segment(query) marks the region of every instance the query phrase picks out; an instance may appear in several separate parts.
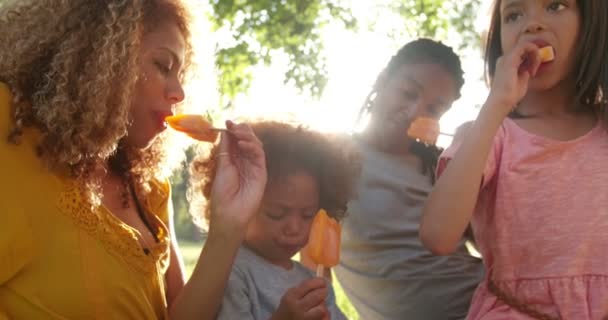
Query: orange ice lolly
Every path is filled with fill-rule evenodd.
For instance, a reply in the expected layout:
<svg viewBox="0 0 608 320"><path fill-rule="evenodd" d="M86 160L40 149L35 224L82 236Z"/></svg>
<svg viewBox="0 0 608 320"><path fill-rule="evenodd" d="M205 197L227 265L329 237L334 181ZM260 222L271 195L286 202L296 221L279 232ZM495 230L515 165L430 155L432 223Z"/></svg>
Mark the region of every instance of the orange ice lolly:
<svg viewBox="0 0 608 320"><path fill-rule="evenodd" d="M419 117L411 124L408 130L407 135L412 138L423 142L427 144L435 144L438 138L440 130L438 121L434 119L426 117Z"/></svg>
<svg viewBox="0 0 608 320"><path fill-rule="evenodd" d="M554 60L555 57L553 47L549 46L545 46L547 47L540 48L538 52L541 63L549 62L550 61Z"/></svg>
<svg viewBox="0 0 608 320"><path fill-rule="evenodd" d="M210 122L202 115L192 114L179 114L177 115L165 117L167 124L177 131L182 132L195 139L201 141L210 142L214 142L217 137L219 129L214 128Z"/></svg>
<svg viewBox="0 0 608 320"><path fill-rule="evenodd" d="M316 215L313 221L307 246L305 248L307 254L317 266L316 275L319 277L323 276L323 268L330 268L337 265L339 263L340 253L341 227L335 219L329 217L324 209L321 209Z"/></svg>

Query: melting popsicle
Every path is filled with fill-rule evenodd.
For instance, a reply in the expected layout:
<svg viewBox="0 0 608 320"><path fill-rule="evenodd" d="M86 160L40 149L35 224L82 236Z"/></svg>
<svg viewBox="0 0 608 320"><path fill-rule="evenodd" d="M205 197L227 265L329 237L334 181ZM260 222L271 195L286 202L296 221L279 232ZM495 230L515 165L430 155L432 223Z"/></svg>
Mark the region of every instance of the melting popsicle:
<svg viewBox="0 0 608 320"><path fill-rule="evenodd" d="M549 62L553 60L554 60L555 57L553 47L549 46L545 46L547 47L540 48L538 52L541 63Z"/></svg>
<svg viewBox="0 0 608 320"><path fill-rule="evenodd" d="M216 140L218 133L221 129L215 129L212 125L203 115L191 114L179 114L177 115L165 117L167 124L177 131L182 132L197 140L207 142L213 142Z"/></svg>
<svg viewBox="0 0 608 320"><path fill-rule="evenodd" d="M419 117L411 124L408 130L407 135L412 138L420 141L427 144L435 144L438 138L440 130L438 121L434 119L426 117Z"/></svg>
<svg viewBox="0 0 608 320"><path fill-rule="evenodd" d="M546 46L539 49L537 54L541 64L553 61L555 58L555 54L554 50L552 46ZM531 71L531 63L528 55L523 60L521 66L520 64L519 71L520 73L526 71Z"/></svg>
<svg viewBox="0 0 608 320"><path fill-rule="evenodd" d="M316 275L319 277L323 276L323 269L335 266L339 263L341 234L341 227L335 219L329 217L324 209L321 209L316 215L312 223L308 244L304 249L306 253L317 266Z"/></svg>

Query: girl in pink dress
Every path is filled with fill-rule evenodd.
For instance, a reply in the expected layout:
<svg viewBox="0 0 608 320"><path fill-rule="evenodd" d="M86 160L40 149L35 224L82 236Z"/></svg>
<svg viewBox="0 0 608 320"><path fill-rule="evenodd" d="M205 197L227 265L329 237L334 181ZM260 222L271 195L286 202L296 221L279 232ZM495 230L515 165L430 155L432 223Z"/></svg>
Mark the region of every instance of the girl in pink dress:
<svg viewBox="0 0 608 320"><path fill-rule="evenodd" d="M425 206L420 232L423 243L435 254L447 254L453 251L470 221L488 272L474 295L467 319L608 319L608 132L606 122L608 97L608 0L497 0L495 5L486 51L487 68L491 82L490 93L476 120L463 139L454 141L441 157L439 165L440 177ZM539 48L553 47L553 60L541 62Z"/></svg>

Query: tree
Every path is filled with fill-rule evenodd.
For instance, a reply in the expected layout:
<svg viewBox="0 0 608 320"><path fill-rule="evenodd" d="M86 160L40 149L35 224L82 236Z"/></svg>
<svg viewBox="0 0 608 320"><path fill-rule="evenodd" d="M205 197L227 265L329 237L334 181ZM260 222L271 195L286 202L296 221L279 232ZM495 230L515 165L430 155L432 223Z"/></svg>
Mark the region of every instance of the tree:
<svg viewBox="0 0 608 320"><path fill-rule="evenodd" d="M411 36L432 38L438 40L447 40L450 35L455 33L459 35L461 39L459 46L461 50L468 47L478 48L480 43L480 38L475 29L475 20L480 10L481 4L481 0L468 0L464 1L442 0L401 0L399 1L391 1L386 8L400 13L404 20L405 24L405 32Z"/></svg>
<svg viewBox="0 0 608 320"><path fill-rule="evenodd" d="M219 72L219 86L223 101L223 106L229 106L231 101L237 94L247 92L252 78L251 67L263 63L268 65L272 63L274 54L286 54L290 64L285 72L285 82L293 84L297 88L313 97L321 97L327 79L321 34L322 28L331 21L336 19L344 23L346 28L356 30L357 22L345 0L211 0L211 19L216 30L228 31L231 38L228 44L219 47L216 56L216 62ZM403 35L434 38L440 40L446 40L450 34L457 33L463 38L459 48L478 47L479 41L473 25L482 0L350 0L353 1L374 1L376 9L376 18L381 19L384 12L398 12L404 19L403 27L395 28L390 36L403 38Z"/></svg>
<svg viewBox="0 0 608 320"><path fill-rule="evenodd" d="M219 89L223 98L222 107L229 107L232 99L240 93L246 93L252 79L252 67L262 64L271 65L276 55L286 55L289 62L285 73L284 82L292 84L306 94L313 97L320 97L327 80L321 35L323 27L334 20L344 24L345 28L356 31L359 26L358 20L354 17L346 0L210 0L210 18L216 31L226 33L229 38L218 48L215 59L219 74ZM474 28L475 18L480 7L481 0L349 0L353 1L374 1L374 19L382 19L388 13L396 13L403 18L403 24L394 28L389 36L400 39L411 37L428 37L440 40L445 40L456 31L462 38L458 49L479 48L479 37ZM181 239L198 240L200 233L192 224L185 196L189 177L188 170L183 170L172 177L176 230ZM374 28L373 22L366 27ZM193 156L189 150L189 159Z"/></svg>
<svg viewBox="0 0 608 320"><path fill-rule="evenodd" d="M193 222L193 218L190 212L190 207L189 202L186 196L190 177L189 172L189 168L186 166L175 172L171 178L172 192L172 200L174 215L174 226L176 234L183 240L194 241L199 241L204 232L197 227ZM193 160L195 153L193 148L191 148L186 151L186 164L189 164Z"/></svg>
<svg viewBox="0 0 608 320"><path fill-rule="evenodd" d="M216 52L216 64L220 72L219 85L222 95L230 99L247 90L251 80L251 67L260 63L270 65L274 54L285 54L290 62L285 73L285 82L294 84L298 88L315 97L320 96L327 81L321 36L322 27L334 18L342 21L347 28L355 28L356 20L340 0L211 0L212 11L211 18L216 30L226 29L232 38L230 44L222 47Z"/></svg>

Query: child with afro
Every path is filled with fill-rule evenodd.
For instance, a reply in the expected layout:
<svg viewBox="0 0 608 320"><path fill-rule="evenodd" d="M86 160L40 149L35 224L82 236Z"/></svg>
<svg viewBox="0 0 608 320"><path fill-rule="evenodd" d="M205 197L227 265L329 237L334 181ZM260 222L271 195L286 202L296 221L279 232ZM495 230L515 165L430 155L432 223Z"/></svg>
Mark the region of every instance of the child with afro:
<svg viewBox="0 0 608 320"><path fill-rule="evenodd" d="M345 215L347 202L352 197L354 182L360 171L357 158L347 142L302 127L280 122L262 121L249 123L257 136L263 144L266 160L268 181L258 214L249 222L241 249L237 254L225 293L218 319L346 319L337 306L331 285L323 278L315 277L310 270L292 258L307 244L313 219L320 209L325 209L329 216L340 220ZM210 206L210 190L215 174L215 164L218 157L224 156L215 147L206 155L199 155L192 163L190 195L196 197L208 213Z"/></svg>

